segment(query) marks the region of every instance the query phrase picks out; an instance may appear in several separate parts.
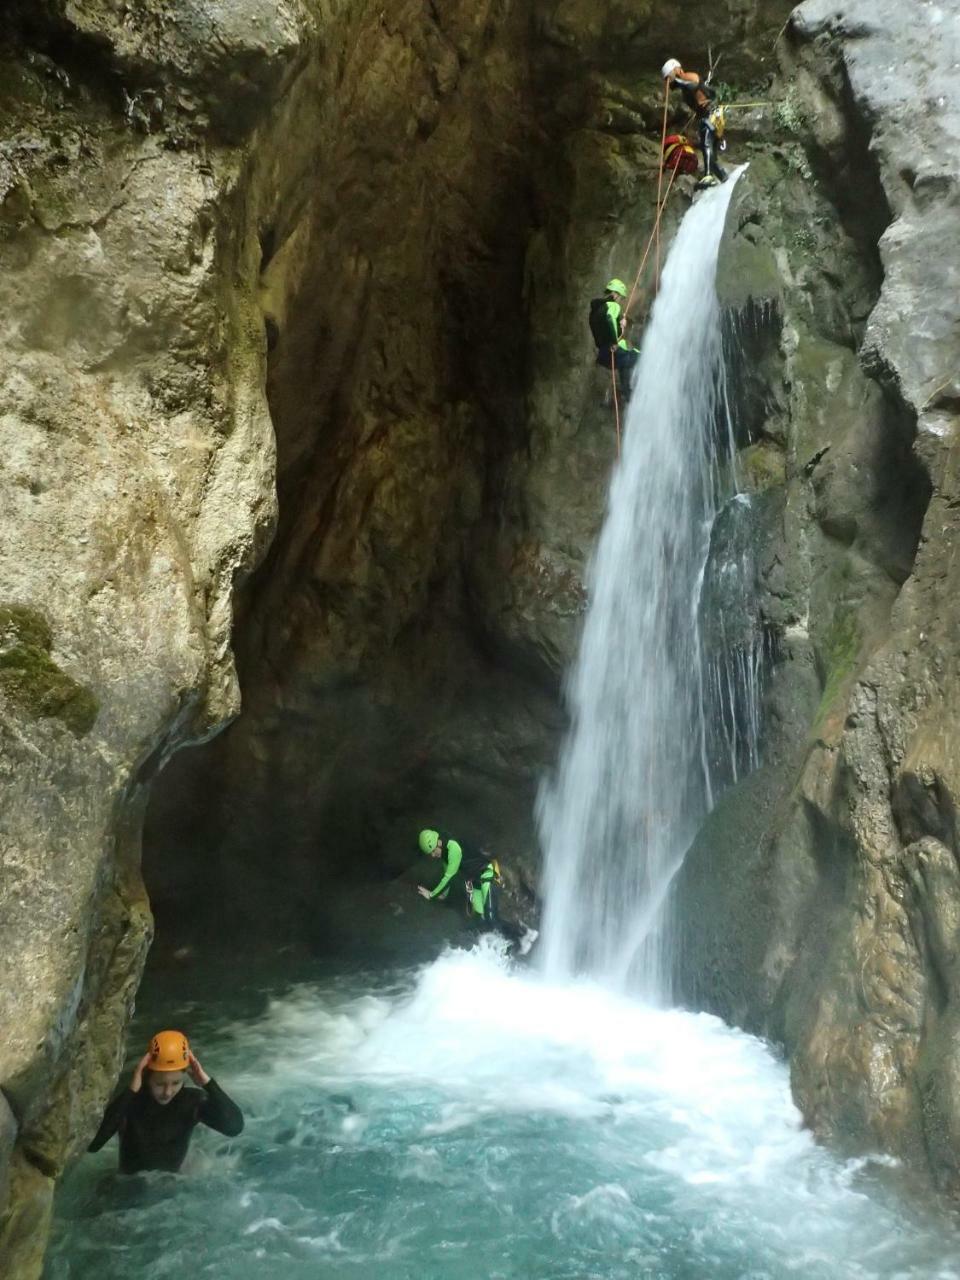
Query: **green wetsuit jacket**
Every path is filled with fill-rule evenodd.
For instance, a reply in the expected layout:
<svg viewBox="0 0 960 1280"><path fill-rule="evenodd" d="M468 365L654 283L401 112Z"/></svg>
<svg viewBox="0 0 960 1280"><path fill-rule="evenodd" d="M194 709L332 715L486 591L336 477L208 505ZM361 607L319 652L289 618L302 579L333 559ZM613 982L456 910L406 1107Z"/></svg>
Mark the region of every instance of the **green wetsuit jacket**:
<svg viewBox="0 0 960 1280"><path fill-rule="evenodd" d="M613 300L607 300L606 306L611 328L611 345L615 344L621 348L627 350L633 349L621 334L621 323L622 309L619 303Z"/></svg>
<svg viewBox="0 0 960 1280"><path fill-rule="evenodd" d="M450 883L460 869L463 858L463 851L461 845L455 840L444 837L444 869L442 877L435 889L430 894L430 898L436 898L446 891Z"/></svg>
<svg viewBox="0 0 960 1280"><path fill-rule="evenodd" d="M445 855L444 870L440 882L430 894L431 900L445 894L454 877L459 873L474 884L470 900L472 909L477 916L485 916L493 879L495 874L489 855L481 851L465 850L459 842L443 835Z"/></svg>

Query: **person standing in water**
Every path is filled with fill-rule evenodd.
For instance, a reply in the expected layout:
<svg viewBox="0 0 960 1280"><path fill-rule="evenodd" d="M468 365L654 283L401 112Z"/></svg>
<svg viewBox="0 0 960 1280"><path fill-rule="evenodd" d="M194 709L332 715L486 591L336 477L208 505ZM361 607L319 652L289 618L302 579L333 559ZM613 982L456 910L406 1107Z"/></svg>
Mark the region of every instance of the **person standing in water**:
<svg viewBox="0 0 960 1280"><path fill-rule="evenodd" d="M119 1134L119 1169L124 1175L150 1170L178 1172L186 1156L194 1127L201 1123L231 1138L241 1134L244 1122L241 1110L203 1069L182 1031L158 1031L135 1068L129 1086L109 1103L97 1133L87 1149L91 1152L99 1151L115 1133ZM188 1076L201 1088L184 1088Z"/></svg>

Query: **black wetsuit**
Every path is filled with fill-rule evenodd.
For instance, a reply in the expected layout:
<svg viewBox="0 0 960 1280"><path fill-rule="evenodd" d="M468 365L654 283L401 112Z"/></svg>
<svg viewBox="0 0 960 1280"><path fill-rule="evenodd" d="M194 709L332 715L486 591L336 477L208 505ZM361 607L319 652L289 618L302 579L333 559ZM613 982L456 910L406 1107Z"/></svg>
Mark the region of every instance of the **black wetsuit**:
<svg viewBox="0 0 960 1280"><path fill-rule="evenodd" d="M712 176L721 182L725 181L727 175L717 159L719 144L714 126L709 122L717 92L700 77L697 84L677 79L673 79L673 84L680 88L684 101L698 119L698 140L704 163L704 177ZM699 103L697 94L702 95L705 101Z"/></svg>
<svg viewBox="0 0 960 1280"><path fill-rule="evenodd" d="M227 1136L237 1136L243 1129L243 1117L239 1108L211 1078L202 1090L184 1087L165 1106L155 1101L145 1083L138 1093L127 1088L109 1103L98 1131L87 1150L97 1152L114 1134L119 1132L119 1168L122 1173L134 1173L147 1170L178 1171L186 1157L193 1129L202 1123Z"/></svg>

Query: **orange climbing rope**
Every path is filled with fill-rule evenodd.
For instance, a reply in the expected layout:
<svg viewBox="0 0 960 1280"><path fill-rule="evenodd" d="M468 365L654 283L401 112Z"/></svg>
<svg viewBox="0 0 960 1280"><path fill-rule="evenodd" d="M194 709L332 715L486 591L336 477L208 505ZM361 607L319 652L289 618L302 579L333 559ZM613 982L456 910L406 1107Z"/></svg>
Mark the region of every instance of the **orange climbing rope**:
<svg viewBox="0 0 960 1280"><path fill-rule="evenodd" d="M617 448L617 457L619 461L621 454L621 430L616 370L615 361L615 348L611 347L610 354L612 386L616 428Z"/></svg>
<svg viewBox="0 0 960 1280"><path fill-rule="evenodd" d="M667 121L669 106L670 80L666 79L664 85L664 101L660 153L660 162L658 170L657 206L659 211L661 203L661 198L663 167ZM656 253L655 258L655 293L659 291L660 265L660 251L659 218L655 224Z"/></svg>
<svg viewBox="0 0 960 1280"><path fill-rule="evenodd" d="M655 221L637 272L630 294L623 312L623 321L627 319L652 245L655 239L659 242L659 228L663 213L678 170L674 169L661 201L660 190L662 186L662 163L658 185L658 205ZM617 458L621 456L621 424L615 360L616 347L611 347L610 354L612 387L617 439ZM655 284L655 292L658 292L659 284L659 262ZM663 146L661 146L661 158L663 153Z"/></svg>
<svg viewBox="0 0 960 1280"><path fill-rule="evenodd" d="M628 317L630 308L635 297L654 237L658 232L660 223L665 206L677 174L678 170L674 169L662 200L658 204L658 208L655 223L639 266L624 312L624 320Z"/></svg>

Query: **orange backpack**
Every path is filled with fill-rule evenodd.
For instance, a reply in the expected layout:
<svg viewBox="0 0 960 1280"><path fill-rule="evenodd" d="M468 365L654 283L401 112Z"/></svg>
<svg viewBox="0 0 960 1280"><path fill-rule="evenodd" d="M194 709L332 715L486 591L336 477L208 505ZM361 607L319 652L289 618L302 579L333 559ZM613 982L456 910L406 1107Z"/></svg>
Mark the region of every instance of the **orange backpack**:
<svg viewBox="0 0 960 1280"><path fill-rule="evenodd" d="M682 174L692 174L697 172L698 166L696 151L685 136L680 134L673 134L666 137L664 142L663 161L663 170L672 170Z"/></svg>

